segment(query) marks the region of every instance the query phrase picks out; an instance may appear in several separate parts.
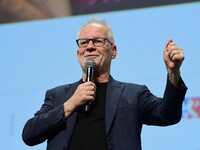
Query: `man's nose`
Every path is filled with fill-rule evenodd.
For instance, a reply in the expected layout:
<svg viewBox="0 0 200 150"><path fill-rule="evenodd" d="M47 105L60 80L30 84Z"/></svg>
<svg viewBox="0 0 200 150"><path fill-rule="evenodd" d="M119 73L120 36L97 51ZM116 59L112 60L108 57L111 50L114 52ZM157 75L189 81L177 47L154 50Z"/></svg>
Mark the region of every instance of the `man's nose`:
<svg viewBox="0 0 200 150"><path fill-rule="evenodd" d="M89 48L90 48L93 47L91 48L95 47L95 46L92 40L90 40L87 46Z"/></svg>

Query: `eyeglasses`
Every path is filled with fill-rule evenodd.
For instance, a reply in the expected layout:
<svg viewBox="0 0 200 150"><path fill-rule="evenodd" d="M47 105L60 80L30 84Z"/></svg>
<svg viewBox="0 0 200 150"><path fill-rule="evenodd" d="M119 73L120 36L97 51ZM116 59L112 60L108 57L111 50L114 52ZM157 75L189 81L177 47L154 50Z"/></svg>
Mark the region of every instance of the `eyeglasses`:
<svg viewBox="0 0 200 150"><path fill-rule="evenodd" d="M105 41L107 41L112 45L114 44L107 39L108 38L96 37L98 38L87 39L81 38L83 39L77 39L76 42L79 48L86 48L88 45L91 40L92 42L96 47L100 47L105 45Z"/></svg>

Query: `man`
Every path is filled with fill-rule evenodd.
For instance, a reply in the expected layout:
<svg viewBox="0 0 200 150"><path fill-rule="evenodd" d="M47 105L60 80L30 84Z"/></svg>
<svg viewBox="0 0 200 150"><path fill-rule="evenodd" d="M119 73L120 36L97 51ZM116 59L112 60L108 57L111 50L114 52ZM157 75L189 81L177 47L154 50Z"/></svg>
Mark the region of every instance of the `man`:
<svg viewBox="0 0 200 150"><path fill-rule="evenodd" d="M117 48L115 44L113 34L110 27L103 20L90 20L87 24L82 27L78 35L77 45L78 43L77 57L82 69L82 79L72 84L57 87L51 90L47 91L44 103L41 108L34 117L28 120L24 128L22 136L24 141L27 145L35 145L43 142L47 139L47 149L50 150L121 150L141 150L141 130L143 124L163 126L171 125L179 122L182 114L182 104L187 89L180 76L180 67L184 59L184 54L181 48L177 47L171 39L167 42L163 53L168 75L166 89L163 98L158 98L151 93L146 86L116 81L110 74L111 61L117 56ZM96 65L94 82L86 82L86 74L85 63L87 59L93 59ZM92 102L90 113L84 111L84 107L87 102Z"/></svg>

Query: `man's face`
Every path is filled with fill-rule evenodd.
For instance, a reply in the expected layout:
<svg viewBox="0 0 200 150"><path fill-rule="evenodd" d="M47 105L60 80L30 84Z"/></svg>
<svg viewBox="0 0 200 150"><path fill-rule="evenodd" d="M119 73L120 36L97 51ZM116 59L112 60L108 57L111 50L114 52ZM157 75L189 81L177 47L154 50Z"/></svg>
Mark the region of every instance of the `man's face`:
<svg viewBox="0 0 200 150"><path fill-rule="evenodd" d="M96 64L96 71L98 71L98 73L102 73L109 72L110 70L110 66L112 58L114 58L116 55L116 46L111 44L111 43L106 40L105 39L105 44L102 46L95 46L91 40L90 40L87 46L88 47L79 47L79 49L77 51L77 56L79 63L80 63L83 70L85 69L85 63L88 58L93 58ZM86 26L80 31L79 39L92 39L97 38L99 37L108 39L107 34L107 28L103 26L96 24L90 24Z"/></svg>

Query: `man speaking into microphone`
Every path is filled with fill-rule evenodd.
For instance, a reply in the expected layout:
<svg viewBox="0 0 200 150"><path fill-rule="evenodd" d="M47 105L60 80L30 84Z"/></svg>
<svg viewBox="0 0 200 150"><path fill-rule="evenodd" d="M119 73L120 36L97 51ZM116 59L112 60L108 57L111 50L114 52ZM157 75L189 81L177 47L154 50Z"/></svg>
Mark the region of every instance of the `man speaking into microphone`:
<svg viewBox="0 0 200 150"><path fill-rule="evenodd" d="M141 133L143 124L161 126L166 126L178 123L180 121L182 112L182 103L184 99L187 88L180 75L180 68L184 58L183 50L177 46L171 39L168 40L163 51L163 57L167 72L166 86L163 97L158 97L152 94L148 88L144 85L140 85L132 83L127 83L115 80L110 72L112 60L116 58L117 54L117 48L111 28L104 20L91 19L82 27L78 33L78 38L76 42L78 46L77 54L77 58L80 64L82 71L82 76L80 80L71 84L56 87L46 92L44 103L39 111L36 112L34 116L28 120L24 127L22 135L23 140L26 144L31 146L39 144L47 140L47 150L141 150Z"/></svg>

